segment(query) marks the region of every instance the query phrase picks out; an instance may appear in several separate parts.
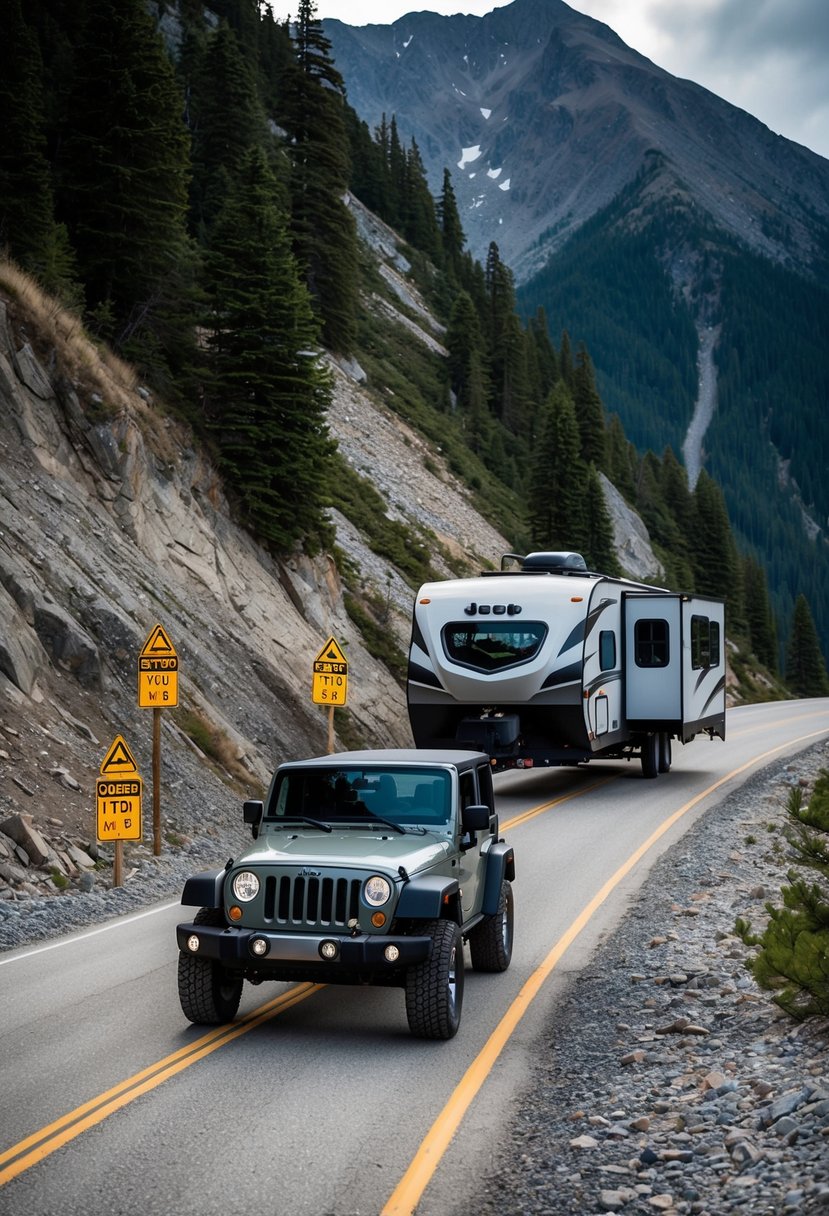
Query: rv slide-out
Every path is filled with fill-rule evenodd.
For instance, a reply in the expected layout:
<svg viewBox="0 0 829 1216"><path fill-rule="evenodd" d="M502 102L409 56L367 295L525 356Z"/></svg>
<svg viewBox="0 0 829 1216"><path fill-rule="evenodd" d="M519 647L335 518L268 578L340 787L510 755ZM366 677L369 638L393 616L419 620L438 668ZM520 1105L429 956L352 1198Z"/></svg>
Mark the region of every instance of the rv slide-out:
<svg viewBox="0 0 829 1216"><path fill-rule="evenodd" d="M678 593L588 571L581 555L573 553L533 553L526 556L506 555L499 572L423 585L415 602L407 684L408 709L417 747L466 746L488 752L496 768L578 764L593 759L641 758L643 776L652 777L671 768L671 740L687 743L700 733L725 738L725 661L724 606L722 600Z"/></svg>

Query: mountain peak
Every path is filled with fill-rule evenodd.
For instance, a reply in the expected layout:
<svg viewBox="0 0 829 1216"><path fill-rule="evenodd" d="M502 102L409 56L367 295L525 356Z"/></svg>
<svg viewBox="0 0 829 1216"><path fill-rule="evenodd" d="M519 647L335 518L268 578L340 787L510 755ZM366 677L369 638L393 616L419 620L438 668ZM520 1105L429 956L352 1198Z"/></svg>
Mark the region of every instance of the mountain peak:
<svg viewBox="0 0 829 1216"><path fill-rule="evenodd" d="M767 257L809 269L815 253L814 220L829 221L829 162L770 131L758 120L690 81L677 79L625 44L607 25L576 12L561 0L516 0L481 17L420 12L401 17L390 26L348 27L339 22L324 22L353 107L372 128L394 113L402 139L417 141L432 188L438 192L444 168L450 168L469 246L480 259L493 239L520 281L528 277L588 219L635 179L654 149L664 156L699 207L725 232Z"/></svg>

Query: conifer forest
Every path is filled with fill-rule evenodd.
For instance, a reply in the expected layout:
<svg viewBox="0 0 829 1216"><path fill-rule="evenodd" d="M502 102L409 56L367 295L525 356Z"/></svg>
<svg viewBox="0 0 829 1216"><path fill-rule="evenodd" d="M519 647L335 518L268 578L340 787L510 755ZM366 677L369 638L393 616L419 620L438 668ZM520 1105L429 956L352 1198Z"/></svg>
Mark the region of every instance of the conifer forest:
<svg viewBox="0 0 829 1216"><path fill-rule="evenodd" d="M468 252L449 168L436 195L431 194L417 144L400 130L393 113L372 131L353 110L312 0L299 0L296 16L282 22L259 0L185 0L148 6L144 0L3 0L0 35L0 249L137 371L168 410L187 422L215 460L238 518L260 542L279 555L301 546L312 552L331 544L330 506L365 525L378 495L341 458L325 424L331 386L321 351L357 359L371 382L393 387L395 408L441 446L453 471L470 485L479 508L519 549L572 549L583 553L590 568L620 573L599 476L605 474L645 522L669 587L726 598L728 632L761 667L799 696L827 694L828 585L819 599L794 594L780 556L772 586L766 554L786 539L749 533L753 487L746 472L744 517L733 526L714 457L691 489L680 456L682 419L666 416L661 451L645 450L606 409L589 346L627 340L594 324L595 303L585 291L582 332L562 330L557 305L569 279L560 269L544 308L522 313L512 272L492 242L483 265ZM445 328L446 357L390 349L367 305L373 271L358 242L350 195L400 233L414 280ZM677 323L673 359L653 365L654 392L664 380L693 398L694 335ZM590 245L590 231L581 233L580 292L589 259L604 258L604 274L625 272L625 259L648 266L641 249ZM428 554L411 547L383 521L372 542L393 549L413 587L428 570ZM724 369L723 391L750 372L758 354L750 329L763 319L746 316L743 366ZM809 418L791 415L776 425L809 430ZM751 271L735 261L734 275Z"/></svg>

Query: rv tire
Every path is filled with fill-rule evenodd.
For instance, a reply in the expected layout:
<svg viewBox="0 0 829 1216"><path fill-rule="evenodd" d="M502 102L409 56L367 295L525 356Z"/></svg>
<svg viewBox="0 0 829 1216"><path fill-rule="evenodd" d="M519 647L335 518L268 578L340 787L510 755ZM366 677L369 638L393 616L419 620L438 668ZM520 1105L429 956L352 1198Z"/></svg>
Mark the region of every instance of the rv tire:
<svg viewBox="0 0 829 1216"><path fill-rule="evenodd" d="M659 734L653 733L645 736L642 741L641 748L641 764L643 778L656 778L659 771L659 757L660 753Z"/></svg>
<svg viewBox="0 0 829 1216"><path fill-rule="evenodd" d="M666 732L661 732L659 736L658 761L658 771L661 773L666 773L670 771L672 759L672 748L670 735Z"/></svg>

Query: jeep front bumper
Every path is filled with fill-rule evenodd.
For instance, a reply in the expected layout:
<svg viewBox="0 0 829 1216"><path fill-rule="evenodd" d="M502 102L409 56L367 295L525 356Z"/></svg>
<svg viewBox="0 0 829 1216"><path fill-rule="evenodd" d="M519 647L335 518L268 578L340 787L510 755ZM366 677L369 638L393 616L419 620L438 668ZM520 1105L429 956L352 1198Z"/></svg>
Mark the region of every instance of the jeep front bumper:
<svg viewBox="0 0 829 1216"><path fill-rule="evenodd" d="M184 923L177 926L177 943L181 954L217 960L233 968L253 965L262 970L320 965L357 971L367 969L401 967L425 961L431 955L432 939L428 936L349 934L307 934L276 932L229 926L225 928L195 923Z"/></svg>

